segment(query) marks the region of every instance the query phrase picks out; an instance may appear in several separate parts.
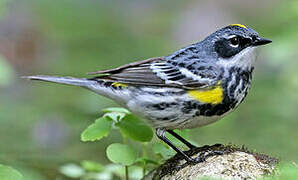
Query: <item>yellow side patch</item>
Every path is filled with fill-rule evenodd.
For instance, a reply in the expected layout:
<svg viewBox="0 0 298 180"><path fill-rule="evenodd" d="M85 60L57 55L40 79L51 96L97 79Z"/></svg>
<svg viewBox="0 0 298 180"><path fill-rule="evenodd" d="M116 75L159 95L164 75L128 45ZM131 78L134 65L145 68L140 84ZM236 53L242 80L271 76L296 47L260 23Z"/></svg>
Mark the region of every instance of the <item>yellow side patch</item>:
<svg viewBox="0 0 298 180"><path fill-rule="evenodd" d="M114 82L112 85L115 87L124 87L122 88L128 87L128 85L123 83Z"/></svg>
<svg viewBox="0 0 298 180"><path fill-rule="evenodd" d="M229 26L238 26L246 29L248 28L244 25L240 24L232 24Z"/></svg>
<svg viewBox="0 0 298 180"><path fill-rule="evenodd" d="M188 95L197 100L203 103L218 104L222 102L223 98L223 91L224 91L222 87L221 87L219 83L215 88L207 90L190 90L188 91Z"/></svg>

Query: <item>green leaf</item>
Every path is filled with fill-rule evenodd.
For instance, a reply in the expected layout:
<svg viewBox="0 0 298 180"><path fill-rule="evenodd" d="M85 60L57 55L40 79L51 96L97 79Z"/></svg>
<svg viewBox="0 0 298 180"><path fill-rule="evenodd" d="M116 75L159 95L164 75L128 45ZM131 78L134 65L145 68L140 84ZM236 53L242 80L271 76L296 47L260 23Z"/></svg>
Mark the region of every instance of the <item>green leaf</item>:
<svg viewBox="0 0 298 180"><path fill-rule="evenodd" d="M125 113L117 112L110 112L103 115L105 116L103 117L108 118L116 123L122 120L126 115Z"/></svg>
<svg viewBox="0 0 298 180"><path fill-rule="evenodd" d="M107 113L110 112L118 112L127 114L131 114L130 111L127 110L127 109L119 107L112 107L104 109L102 111Z"/></svg>
<svg viewBox="0 0 298 180"><path fill-rule="evenodd" d="M151 141L153 134L152 128L148 126L145 122L136 117L131 114L127 115L115 126L119 127L120 131L123 135L128 137L132 139L137 141L146 142Z"/></svg>
<svg viewBox="0 0 298 180"><path fill-rule="evenodd" d="M136 162L137 163L141 163L144 164L142 163L151 164L157 165L160 164L156 161L152 159L145 157L141 157L137 159Z"/></svg>
<svg viewBox="0 0 298 180"><path fill-rule="evenodd" d="M114 144L109 145L106 151L107 156L110 161L124 165L130 165L134 163L137 158L138 154L136 150L132 147L128 145L118 143L114 143Z"/></svg>
<svg viewBox="0 0 298 180"><path fill-rule="evenodd" d="M114 123L106 118L102 117L98 119L86 129L85 129L81 135L81 140L85 142L86 141L92 141L99 140L103 137L108 135L112 127L112 123Z"/></svg>
<svg viewBox="0 0 298 180"><path fill-rule="evenodd" d="M162 158L167 159L173 156L174 154L175 156L175 151L169 147L164 145L160 143L155 143L153 146L153 150L155 154L160 155Z"/></svg>
<svg viewBox="0 0 298 180"><path fill-rule="evenodd" d="M81 165L85 170L95 172L99 172L103 170L104 170L104 166L101 164L93 161L89 161L85 160L81 162Z"/></svg>
<svg viewBox="0 0 298 180"><path fill-rule="evenodd" d="M0 179L3 180L20 180L22 179L22 175L16 170L8 166L2 165L0 163Z"/></svg>
<svg viewBox="0 0 298 180"><path fill-rule="evenodd" d="M180 130L176 129L178 130L174 130L177 134L186 139L190 137L190 132L191 130L190 129L186 129Z"/></svg>
<svg viewBox="0 0 298 180"><path fill-rule="evenodd" d="M68 177L75 178L79 178L85 174L84 168L83 170L80 166L79 166L75 164L67 164L65 165L60 168L60 172L66 176Z"/></svg>

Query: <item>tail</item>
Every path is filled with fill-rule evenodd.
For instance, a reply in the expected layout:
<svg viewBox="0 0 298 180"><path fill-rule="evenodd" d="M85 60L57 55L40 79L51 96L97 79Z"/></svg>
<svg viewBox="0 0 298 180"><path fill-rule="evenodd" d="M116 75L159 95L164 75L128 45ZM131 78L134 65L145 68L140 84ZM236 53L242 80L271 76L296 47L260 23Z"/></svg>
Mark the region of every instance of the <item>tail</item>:
<svg viewBox="0 0 298 180"><path fill-rule="evenodd" d="M48 82L52 82L62 84L78 86L85 87L89 87L93 85L96 81L83 78L64 77L48 76L42 75L38 75L36 76L23 76L22 78L33 80L44 81Z"/></svg>
<svg viewBox="0 0 298 180"><path fill-rule="evenodd" d="M62 84L78 86L86 88L96 93L114 100L119 103L123 104L123 102L126 102L130 97L129 93L122 91L120 87L114 86L110 86L114 83L113 82L109 82L102 80L95 80L83 78L65 77L48 76L42 75L39 75L35 76L23 76L22 78L28 79L31 80L36 80L41 81L52 82Z"/></svg>

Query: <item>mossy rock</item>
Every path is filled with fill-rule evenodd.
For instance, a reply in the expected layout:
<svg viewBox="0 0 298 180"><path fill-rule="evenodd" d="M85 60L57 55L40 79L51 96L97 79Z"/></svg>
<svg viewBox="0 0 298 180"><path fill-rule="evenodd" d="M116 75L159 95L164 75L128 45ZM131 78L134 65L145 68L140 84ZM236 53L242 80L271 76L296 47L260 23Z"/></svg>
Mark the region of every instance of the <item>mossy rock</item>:
<svg viewBox="0 0 298 180"><path fill-rule="evenodd" d="M194 158L198 156L203 154L207 157L205 161L198 163L189 163L184 160L182 156L178 154L168 160L162 165L151 172L143 178L143 180L156 179L160 180L183 179L199 179L203 178L220 179L256 179L263 176L270 175L275 173L276 166L278 162L278 159L270 157L266 155L253 152L249 151L243 147L240 148L229 145L224 145L216 144L212 146L207 146L195 148L185 152L185 153Z"/></svg>

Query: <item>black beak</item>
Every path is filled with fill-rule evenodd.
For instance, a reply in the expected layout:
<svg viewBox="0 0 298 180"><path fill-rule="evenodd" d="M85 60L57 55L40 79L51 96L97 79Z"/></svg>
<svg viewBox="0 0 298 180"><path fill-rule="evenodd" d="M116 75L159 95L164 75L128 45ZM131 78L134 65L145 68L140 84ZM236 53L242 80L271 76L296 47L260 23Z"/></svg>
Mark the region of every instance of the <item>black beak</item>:
<svg viewBox="0 0 298 180"><path fill-rule="evenodd" d="M255 38L252 44L254 46L258 46L267 44L273 42L271 40L259 37L258 37L256 38Z"/></svg>

